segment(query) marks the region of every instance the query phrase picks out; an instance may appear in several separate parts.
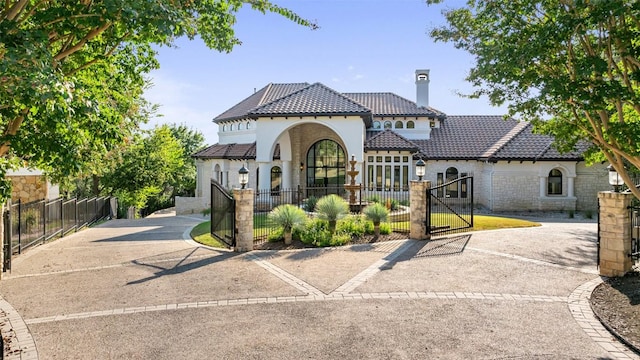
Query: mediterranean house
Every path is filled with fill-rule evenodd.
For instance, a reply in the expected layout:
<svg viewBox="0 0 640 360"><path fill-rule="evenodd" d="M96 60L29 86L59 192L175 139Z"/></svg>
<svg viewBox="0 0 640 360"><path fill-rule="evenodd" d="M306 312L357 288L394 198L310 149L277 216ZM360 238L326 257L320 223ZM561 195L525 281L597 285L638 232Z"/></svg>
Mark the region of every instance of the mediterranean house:
<svg viewBox="0 0 640 360"><path fill-rule="evenodd" d="M244 165L249 171L249 187L260 190L268 190L345 184L349 180L346 175L349 160L353 157L357 162L357 182L374 191L406 191L410 180L417 180L414 163L421 158L427 163L425 179L439 185L467 175L474 177L473 197L476 205L491 211L597 210L597 191L608 189L606 171L603 165L586 166L580 151L563 154L552 148L552 137L532 133L532 124L498 116L465 115L460 116L447 115L429 105L429 70L416 70L416 102L391 93L341 93L320 83L272 83L257 91L213 119L218 126L219 142L196 153L198 179L195 199L177 199L178 212L196 211L207 206L210 193L210 180L214 179L227 188L238 186L238 170ZM462 182L443 189L441 196L462 198L470 195Z"/></svg>

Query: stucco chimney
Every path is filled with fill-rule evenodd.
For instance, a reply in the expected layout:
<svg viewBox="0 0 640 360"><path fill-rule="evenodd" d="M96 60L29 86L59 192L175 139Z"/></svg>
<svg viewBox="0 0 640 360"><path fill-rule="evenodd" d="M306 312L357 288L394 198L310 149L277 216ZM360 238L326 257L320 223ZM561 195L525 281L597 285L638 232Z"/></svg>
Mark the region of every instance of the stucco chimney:
<svg viewBox="0 0 640 360"><path fill-rule="evenodd" d="M429 107L429 69L420 69L415 71L416 95L416 103L418 107Z"/></svg>

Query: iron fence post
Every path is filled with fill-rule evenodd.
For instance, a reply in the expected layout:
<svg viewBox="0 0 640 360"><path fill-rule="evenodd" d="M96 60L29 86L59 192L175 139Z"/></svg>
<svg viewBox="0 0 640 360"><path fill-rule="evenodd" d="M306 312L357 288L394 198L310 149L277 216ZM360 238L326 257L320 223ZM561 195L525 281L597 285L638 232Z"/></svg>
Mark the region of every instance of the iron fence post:
<svg viewBox="0 0 640 360"><path fill-rule="evenodd" d="M22 206L21 204L22 202L20 198L18 201L18 253L21 254L21 249L22 245L21 241L22 229Z"/></svg>

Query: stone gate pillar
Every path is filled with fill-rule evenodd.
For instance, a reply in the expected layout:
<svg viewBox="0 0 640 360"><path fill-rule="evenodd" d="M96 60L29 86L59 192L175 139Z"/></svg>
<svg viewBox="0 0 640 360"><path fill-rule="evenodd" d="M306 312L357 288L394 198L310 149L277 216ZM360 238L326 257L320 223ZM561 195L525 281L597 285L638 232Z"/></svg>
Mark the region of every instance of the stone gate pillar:
<svg viewBox="0 0 640 360"><path fill-rule="evenodd" d="M632 194L613 192L612 191L598 193L599 205L599 237L600 241L599 252L599 263L600 275L610 277L615 277L622 276L631 270L633 263L630 256L631 252L631 218L629 214L629 209L633 196Z"/></svg>
<svg viewBox="0 0 640 360"><path fill-rule="evenodd" d="M416 181L412 180L410 183L410 229L409 238L419 240L430 239L430 235L427 233L426 224L427 216L430 216L426 201L427 201L426 196L430 196L426 193L430 187L430 181Z"/></svg>
<svg viewBox="0 0 640 360"><path fill-rule="evenodd" d="M233 189L233 195L236 203L235 218L235 225L237 230L236 237L236 244L234 248L234 252L245 252L253 250L253 222L254 200L254 189Z"/></svg>

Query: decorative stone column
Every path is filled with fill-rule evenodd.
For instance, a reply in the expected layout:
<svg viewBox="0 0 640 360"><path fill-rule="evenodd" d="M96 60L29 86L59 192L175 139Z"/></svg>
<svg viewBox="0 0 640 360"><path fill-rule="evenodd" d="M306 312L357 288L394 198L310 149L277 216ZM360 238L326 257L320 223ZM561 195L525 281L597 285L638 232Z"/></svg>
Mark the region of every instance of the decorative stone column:
<svg viewBox="0 0 640 360"><path fill-rule="evenodd" d="M629 207L633 198L633 194L610 192L601 192L598 194L599 204L599 236L600 240L599 251L599 261L600 275L610 277L616 277L623 276L632 269L633 262L630 256L631 252L631 219L629 215Z"/></svg>
<svg viewBox="0 0 640 360"><path fill-rule="evenodd" d="M254 200L254 189L233 189L233 195L236 203L235 218L235 225L237 230L236 237L236 244L234 250L236 252L245 252L253 250L253 222Z"/></svg>
<svg viewBox="0 0 640 360"><path fill-rule="evenodd" d="M410 183L410 228L409 239L426 240L430 239L430 235L427 233L426 222L427 217L430 216L426 201L427 192L430 187L430 181L418 181L412 180Z"/></svg>

